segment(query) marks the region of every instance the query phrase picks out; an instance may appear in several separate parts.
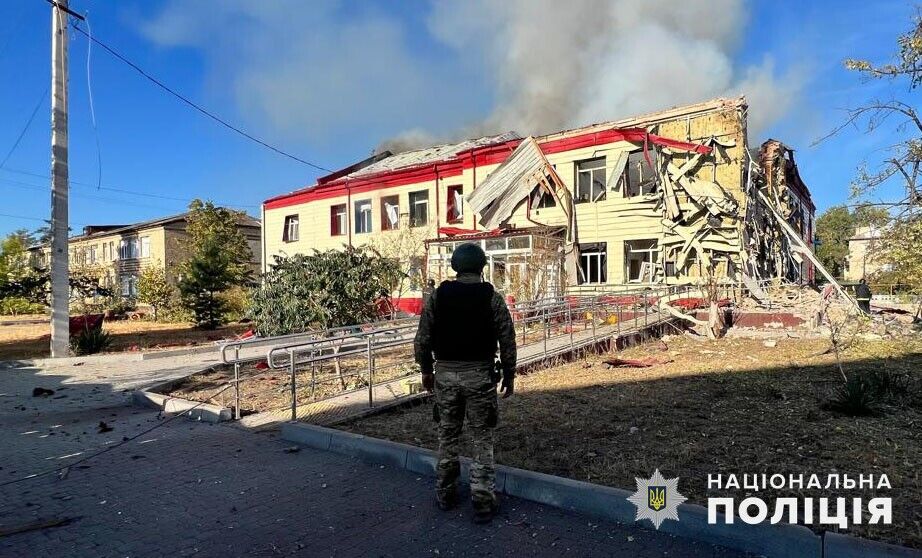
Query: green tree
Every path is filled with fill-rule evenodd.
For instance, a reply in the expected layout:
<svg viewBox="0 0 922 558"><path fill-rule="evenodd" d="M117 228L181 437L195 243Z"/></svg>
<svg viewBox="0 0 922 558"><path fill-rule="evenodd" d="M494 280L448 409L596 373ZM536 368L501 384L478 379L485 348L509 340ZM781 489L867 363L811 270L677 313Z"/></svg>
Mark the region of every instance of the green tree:
<svg viewBox="0 0 922 558"><path fill-rule="evenodd" d="M211 243L220 248L228 262L229 270L233 277L233 282L239 284L252 282L252 264L253 254L245 237L238 226L239 221L247 215L245 213L214 205L211 201L203 201L196 199L190 203L186 230L189 237L186 243L186 250L193 256L200 252L207 244Z"/></svg>
<svg viewBox="0 0 922 558"><path fill-rule="evenodd" d="M854 226L870 226L878 229L882 229L890 222L891 218L889 211L886 208L872 205L858 205L853 212Z"/></svg>
<svg viewBox="0 0 922 558"><path fill-rule="evenodd" d="M31 272L28 249L34 244L34 240L29 232L25 229L21 229L9 234L0 242L0 281L15 280Z"/></svg>
<svg viewBox="0 0 922 558"><path fill-rule="evenodd" d="M289 257L278 257L263 278L262 284L254 290L249 315L256 325L256 331L263 336L281 335L315 329L332 328L372 321L378 316L375 302L383 291L391 292L397 285L404 273L399 262L392 258L386 258L369 248L347 248L343 250L315 251L311 254L301 254Z"/></svg>
<svg viewBox="0 0 922 558"><path fill-rule="evenodd" d="M184 306L192 312L196 324L205 329L214 329L223 323L226 302L220 295L234 284L236 278L233 270L231 257L227 251L213 240L209 240L196 251L185 267L186 271L179 285L180 292Z"/></svg>
<svg viewBox="0 0 922 558"><path fill-rule="evenodd" d="M137 297L139 302L150 305L153 309L153 316L156 321L159 310L169 305L173 298L176 291L175 287L167 279L164 270L158 265L143 268L140 273L138 279L138 292Z"/></svg>
<svg viewBox="0 0 922 558"><path fill-rule="evenodd" d="M27 249L36 243L27 230L21 229L9 234L0 242L0 313L7 314L38 313L44 311L44 306L34 301L32 296L26 296L33 288L31 279L34 274L30 261L30 255Z"/></svg>
<svg viewBox="0 0 922 558"><path fill-rule="evenodd" d="M841 277L848 253L848 239L853 236L855 224L855 218L845 206L832 206L816 219L816 235L820 242L817 248L817 256L825 267L836 277Z"/></svg>
<svg viewBox="0 0 922 558"><path fill-rule="evenodd" d="M893 267L888 274L895 282L908 286L913 294L922 295L922 215L916 215L899 221L884 233L879 256L879 261L890 263ZM922 313L922 297L919 297L916 315L918 319Z"/></svg>

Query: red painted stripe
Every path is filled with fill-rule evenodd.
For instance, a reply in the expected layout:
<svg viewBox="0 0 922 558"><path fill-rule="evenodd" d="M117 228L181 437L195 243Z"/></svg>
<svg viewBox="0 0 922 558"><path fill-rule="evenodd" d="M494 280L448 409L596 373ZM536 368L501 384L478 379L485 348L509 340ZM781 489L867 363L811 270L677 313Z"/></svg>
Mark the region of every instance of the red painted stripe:
<svg viewBox="0 0 922 558"><path fill-rule="evenodd" d="M346 195L347 189L356 194L410 184L431 181L436 179L461 175L464 170L479 166L498 164L504 162L522 140L512 140L504 143L477 148L459 155L454 159L434 162L396 170L383 171L354 179L340 178L334 181L271 198L264 202L265 209L273 209ZM538 143L544 153L550 154L622 141L641 143L646 139L651 143L681 150L705 154L713 150L708 146L671 139L651 134L640 128L613 129Z"/></svg>

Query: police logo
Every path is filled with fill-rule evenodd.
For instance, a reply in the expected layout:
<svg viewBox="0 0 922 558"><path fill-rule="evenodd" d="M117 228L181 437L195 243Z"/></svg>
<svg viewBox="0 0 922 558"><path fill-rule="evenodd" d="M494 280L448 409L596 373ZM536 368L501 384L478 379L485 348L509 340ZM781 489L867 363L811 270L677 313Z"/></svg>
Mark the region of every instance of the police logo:
<svg viewBox="0 0 922 558"><path fill-rule="evenodd" d="M648 489L648 498L647 503L648 507L655 512L657 512L664 508L666 503L666 486L650 486Z"/></svg>
<svg viewBox="0 0 922 558"><path fill-rule="evenodd" d="M648 518L653 524L657 530L665 519L679 520L677 507L687 499L678 492L678 478L665 479L657 469L650 479L635 478L637 486L637 491L627 499L637 507L636 521Z"/></svg>

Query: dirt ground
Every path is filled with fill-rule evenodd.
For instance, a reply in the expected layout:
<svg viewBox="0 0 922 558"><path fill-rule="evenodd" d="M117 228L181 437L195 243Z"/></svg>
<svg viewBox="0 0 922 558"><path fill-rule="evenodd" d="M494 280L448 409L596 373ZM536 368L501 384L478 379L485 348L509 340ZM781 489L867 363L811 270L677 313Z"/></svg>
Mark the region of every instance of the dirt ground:
<svg viewBox="0 0 922 558"><path fill-rule="evenodd" d="M188 324L162 323L147 321L118 320L104 322L103 328L112 335L112 343L107 352L115 352L199 345L234 336L246 330L250 326L239 324L228 325L213 331L199 330ZM26 323L0 326L0 360L31 358L49 357L50 327L49 323L35 324Z"/></svg>
<svg viewBox="0 0 922 558"><path fill-rule="evenodd" d="M296 373L297 397L300 405L332 396L353 389L367 387L367 359L359 357L342 358L339 365L344 378L341 382L331 362L315 368L312 374L316 381L311 388L312 372L310 367L299 367ZM241 367L241 410L243 414L288 408L291 402L290 373L287 368L279 370L259 369L253 363ZM213 399L209 399L218 389L234 378L234 370L221 368L204 374L192 376L181 385L174 388L170 395L189 400L209 402L232 408L234 403L232 390L223 391ZM378 353L375 357L374 382L378 383L399 378L417 371L412 367L413 355L411 346L407 345Z"/></svg>
<svg viewBox="0 0 922 558"><path fill-rule="evenodd" d="M911 374L910 393L880 406L875 416L855 418L824 410L823 403L842 380L824 339L791 339L780 333L775 347L767 347L764 339L731 338L714 341L676 337L627 349L616 355L623 358L650 358L670 362L646 368L607 368L601 355L518 377L515 397L500 402L500 424L496 432L496 458L499 463L632 490L635 477L648 477L656 467L667 477L679 476L679 489L691 502L706 505L707 496L730 496L738 502L749 495L736 491L708 491L707 474L799 473L820 475L822 480L835 471L857 479L859 474L887 474L893 489L880 495L893 497L893 525L855 525L850 531L866 537L922 548L922 486L919 470L922 459L922 342L866 341L848 350L843 357L846 373L882 369ZM438 447L430 402L369 417L341 427L348 430L430 448ZM802 495L820 497L872 496L858 491L804 490ZM767 499L798 494L769 491L755 494Z"/></svg>

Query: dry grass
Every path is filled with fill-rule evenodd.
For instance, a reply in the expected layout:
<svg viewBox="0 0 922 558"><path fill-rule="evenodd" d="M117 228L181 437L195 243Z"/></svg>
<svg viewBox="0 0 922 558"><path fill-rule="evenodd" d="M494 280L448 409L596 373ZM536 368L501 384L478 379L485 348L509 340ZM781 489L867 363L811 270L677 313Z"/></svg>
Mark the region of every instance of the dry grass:
<svg viewBox="0 0 922 558"><path fill-rule="evenodd" d="M229 325L212 331L200 330L189 324L161 323L146 321L105 321L104 330L112 334L113 341L107 352L115 352L198 345L234 336L246 330L250 326L238 324ZM40 358L49 356L50 326L46 324L21 324L0 326L0 360L28 358Z"/></svg>
<svg viewBox="0 0 922 558"><path fill-rule="evenodd" d="M851 418L823 410L822 403L841 379L823 339L781 339L775 348L766 348L760 339L693 340L680 337L628 349L618 355L627 358L655 357L674 361L643 369L606 369L598 356L519 377L515 397L501 401L501 423L496 432L496 457L500 463L617 487L633 488L635 477L649 476L656 467L668 476L680 476L680 491L694 503L705 504L707 496L746 497L740 492L708 492L707 474L782 473L829 474L887 474L894 489L884 494L893 497L894 525L856 525L852 531L864 536L922 548L922 485L918 474L922 451L922 393L922 344L918 342L862 342L845 353L847 373L884 368L913 374L914 393L882 408L878 416ZM363 419L343 427L351 431L436 449L437 439L429 403ZM852 491L810 491L812 496L858 496ZM778 492L762 493L765 498L780 497Z"/></svg>
<svg viewBox="0 0 922 558"><path fill-rule="evenodd" d="M367 386L367 359L360 357L341 358L341 368L346 386L342 386L331 361L313 370L317 381L311 388L312 373L310 367L299 367L296 373L297 397L299 405L327 398L350 390ZM253 363L241 367L241 409L243 414L288 408L291 401L290 373L288 369L274 370L259 370ZM233 407L233 393L231 389L222 392L212 402L208 398L234 377L232 369L224 368L189 377L183 384L174 388L170 395L185 399L211 402L228 407ZM412 347L407 345L375 353L374 383L384 382L408 375L413 358Z"/></svg>

